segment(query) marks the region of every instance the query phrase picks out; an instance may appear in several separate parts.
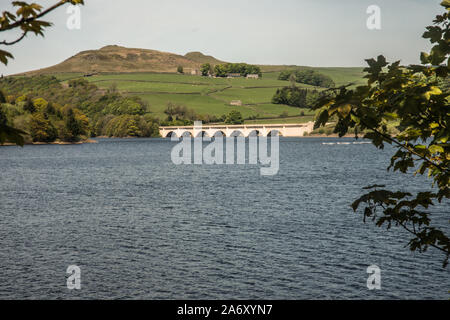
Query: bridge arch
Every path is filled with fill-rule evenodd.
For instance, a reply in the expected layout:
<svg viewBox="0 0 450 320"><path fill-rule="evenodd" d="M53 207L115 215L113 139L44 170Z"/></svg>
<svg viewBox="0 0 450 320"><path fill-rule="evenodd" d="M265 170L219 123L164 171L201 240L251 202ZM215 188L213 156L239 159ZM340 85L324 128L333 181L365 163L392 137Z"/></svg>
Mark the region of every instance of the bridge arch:
<svg viewBox="0 0 450 320"><path fill-rule="evenodd" d="M279 130L273 129L275 130L272 130L267 133L267 137L278 136L282 136L282 134Z"/></svg>
<svg viewBox="0 0 450 320"><path fill-rule="evenodd" d="M261 134L261 132L260 131L255 129L256 130L253 130L248 133L248 137L260 136Z"/></svg>
<svg viewBox="0 0 450 320"><path fill-rule="evenodd" d="M230 137L242 137L244 136L242 132L239 130L235 130L231 132Z"/></svg>
<svg viewBox="0 0 450 320"><path fill-rule="evenodd" d="M192 133L189 131L184 131L181 135L181 137L192 137Z"/></svg>
<svg viewBox="0 0 450 320"><path fill-rule="evenodd" d="M175 131L169 131L165 136L165 138L178 137Z"/></svg>
<svg viewBox="0 0 450 320"><path fill-rule="evenodd" d="M206 131L202 131L200 132L195 136L198 137L209 137L209 135Z"/></svg>
<svg viewBox="0 0 450 320"><path fill-rule="evenodd" d="M221 130L217 130L219 131L215 131L212 135L214 137L224 137L227 135Z"/></svg>

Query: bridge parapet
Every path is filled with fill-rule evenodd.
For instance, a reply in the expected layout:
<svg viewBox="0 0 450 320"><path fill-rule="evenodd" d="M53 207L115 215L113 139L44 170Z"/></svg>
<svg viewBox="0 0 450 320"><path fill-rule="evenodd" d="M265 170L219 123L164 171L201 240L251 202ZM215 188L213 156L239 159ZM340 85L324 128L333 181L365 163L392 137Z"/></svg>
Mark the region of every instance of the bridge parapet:
<svg viewBox="0 0 450 320"><path fill-rule="evenodd" d="M228 137L235 136L242 136L247 137L251 135L268 136L273 134L277 134L284 137L302 137L305 133L309 133L313 130L314 122L307 122L309 123L293 124L258 124L236 125L213 125L191 126L178 126L160 127L160 135L165 138L170 137L173 135L180 137L187 135L193 137L206 136L211 137L219 135Z"/></svg>

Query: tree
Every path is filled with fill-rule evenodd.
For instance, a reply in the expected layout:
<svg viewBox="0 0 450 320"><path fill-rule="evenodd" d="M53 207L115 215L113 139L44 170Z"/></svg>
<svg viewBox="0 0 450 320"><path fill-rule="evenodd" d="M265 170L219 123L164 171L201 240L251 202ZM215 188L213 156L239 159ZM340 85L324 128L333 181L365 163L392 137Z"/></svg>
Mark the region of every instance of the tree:
<svg viewBox="0 0 450 320"><path fill-rule="evenodd" d="M296 78L294 74L292 74L289 76L289 80L291 84L291 87L294 88L296 87Z"/></svg>
<svg viewBox="0 0 450 320"><path fill-rule="evenodd" d="M385 143L391 144L397 149L390 162L389 169L406 173L411 169L419 168L414 173L422 175L427 172L433 183L431 189L415 193L386 190L384 185L374 185L363 188L371 191L351 204L355 212L364 204L363 219L370 218L380 227L385 225L389 230L393 225L401 227L413 236L408 243L410 250L422 252L431 247L441 251L445 256L443 266L447 266L450 253L450 239L440 228L432 223L429 207L436 203L447 204L450 196L449 182L450 174L450 122L449 91L439 87L448 74L450 65L448 38L450 38L450 0L445 0L441 4L447 11L436 17L433 26L427 27L423 37L429 39L433 46L430 53L421 53L421 65L400 66L400 62L388 63L383 56L367 60L367 85L361 86L351 89L347 86L330 90L318 103L318 117L315 124L316 128L323 126L333 117L338 121L333 131L343 137L351 128L358 138L358 132L367 131L363 138L370 139L377 148L383 149ZM399 133L395 137L389 133L388 126L395 124Z"/></svg>
<svg viewBox="0 0 450 320"><path fill-rule="evenodd" d="M214 73L216 77L225 77L227 73L227 70L225 66L223 65L215 65L214 69Z"/></svg>
<svg viewBox="0 0 450 320"><path fill-rule="evenodd" d="M211 74L213 70L212 71L212 66L208 63L206 63L201 66L201 72L202 76L207 76Z"/></svg>
<svg viewBox="0 0 450 320"><path fill-rule="evenodd" d="M56 139L58 134L56 129L48 118L46 118L44 114L40 113L34 113L31 117L29 126L30 130L30 134L34 142L52 142Z"/></svg>
<svg viewBox="0 0 450 320"><path fill-rule="evenodd" d="M302 83L327 88L331 88L335 86L334 81L330 77L316 71L310 69L300 70L285 70L280 73L278 79L281 80L288 80L292 83L293 82Z"/></svg>
<svg viewBox="0 0 450 320"><path fill-rule="evenodd" d="M4 94L3 91L0 90L0 103L6 103L6 99Z"/></svg>
<svg viewBox="0 0 450 320"><path fill-rule="evenodd" d="M235 110L232 110L227 116L224 123L236 125L237 124L241 124L244 122L242 116L242 115L239 111Z"/></svg>
<svg viewBox="0 0 450 320"><path fill-rule="evenodd" d="M65 127L67 131L68 135L65 140L72 141L77 141L82 133L82 129L80 124L77 120L75 116L75 112L70 107L67 112L67 115L65 121Z"/></svg>
<svg viewBox="0 0 450 320"><path fill-rule="evenodd" d="M177 72L181 74L184 74L184 70L182 66L178 66L177 68Z"/></svg>
<svg viewBox="0 0 450 320"><path fill-rule="evenodd" d="M32 113L36 112L36 108L31 97L27 96L25 99L25 102L23 107L25 111Z"/></svg>
<svg viewBox="0 0 450 320"><path fill-rule="evenodd" d="M227 63L225 64L215 65L214 70L215 75L218 77L223 77L227 76L228 73L239 73L240 75L245 77L249 74L258 74L260 78L262 75L260 67L254 65L250 65L243 63Z"/></svg>
<svg viewBox="0 0 450 320"><path fill-rule="evenodd" d="M3 108L0 104L0 144L4 144L7 141L14 143L18 145L23 146L24 144L24 139L22 135L26 134L24 131L17 129L7 125L7 118L4 112L3 113Z"/></svg>
<svg viewBox="0 0 450 320"><path fill-rule="evenodd" d="M14 40L10 41L4 40L0 42L0 45L10 46L19 42L25 38L29 32L43 36L44 28L51 26L51 23L39 19L41 18L50 12L68 3L75 5L84 4L84 0L61 0L52 6L44 10L42 8L39 4L33 3L29 4L23 1L13 1L12 4L14 7L18 7L16 14L5 10L0 17L0 32L19 30L21 30L21 35ZM24 140L21 135L26 133L20 130L8 126L0 121L0 143L2 144L7 140L17 144L23 146ZM13 55L9 52L0 49L0 62L7 65L9 59L13 59Z"/></svg>
<svg viewBox="0 0 450 320"><path fill-rule="evenodd" d="M300 88L294 86L292 87L284 87L277 90L272 99L272 103L277 104L283 104L291 106L298 107L302 108L307 107L306 98L309 90Z"/></svg>

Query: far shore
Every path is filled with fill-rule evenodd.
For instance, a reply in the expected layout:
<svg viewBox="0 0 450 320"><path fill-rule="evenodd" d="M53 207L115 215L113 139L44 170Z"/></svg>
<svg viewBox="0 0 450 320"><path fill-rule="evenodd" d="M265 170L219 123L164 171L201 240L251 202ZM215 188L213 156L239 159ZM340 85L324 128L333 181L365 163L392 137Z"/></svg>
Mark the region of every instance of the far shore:
<svg viewBox="0 0 450 320"><path fill-rule="evenodd" d="M78 145L88 143L98 143L98 141L91 139L86 139L88 140L84 140L76 142L55 141L53 142L36 142L26 143L23 145ZM0 145L1 146L18 146L14 143L11 143L7 142L5 143Z"/></svg>
<svg viewBox="0 0 450 320"><path fill-rule="evenodd" d="M89 143L98 143L99 141L93 139L139 139L140 137L129 136L125 137L116 137L102 136L98 136L91 139L89 139L76 142L66 142L62 141L46 142L36 142L26 143L23 145L77 145ZM338 134L325 135L327 134L313 134L313 135L294 137L291 138L339 138ZM16 146L16 144L7 142L0 145L0 147L5 146ZM355 135L346 135L340 138L355 138ZM143 138L161 138L163 137L141 137ZM361 139L364 137L359 137L357 138Z"/></svg>
<svg viewBox="0 0 450 320"><path fill-rule="evenodd" d="M332 134L328 135L324 134L314 134L312 135L293 137L291 138L340 138L340 137L336 134ZM133 136L121 137L99 136L97 136L96 139L136 139L143 138L162 138L164 137L137 137ZM342 138L355 138L354 134L348 134L341 137ZM360 136L359 135L358 139L362 139L364 137ZM166 139L171 139L169 138L164 138Z"/></svg>

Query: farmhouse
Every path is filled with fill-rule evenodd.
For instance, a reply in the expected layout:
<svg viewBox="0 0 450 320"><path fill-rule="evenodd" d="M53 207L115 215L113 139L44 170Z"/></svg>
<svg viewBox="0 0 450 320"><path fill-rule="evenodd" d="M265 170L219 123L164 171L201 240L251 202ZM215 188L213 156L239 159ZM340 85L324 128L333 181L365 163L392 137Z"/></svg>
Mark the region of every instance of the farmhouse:
<svg viewBox="0 0 450 320"><path fill-rule="evenodd" d="M237 106L242 106L242 101L240 100L232 100L230 103L230 105Z"/></svg>
<svg viewBox="0 0 450 320"><path fill-rule="evenodd" d="M246 78L249 79L259 79L259 75L257 74L247 74Z"/></svg>

